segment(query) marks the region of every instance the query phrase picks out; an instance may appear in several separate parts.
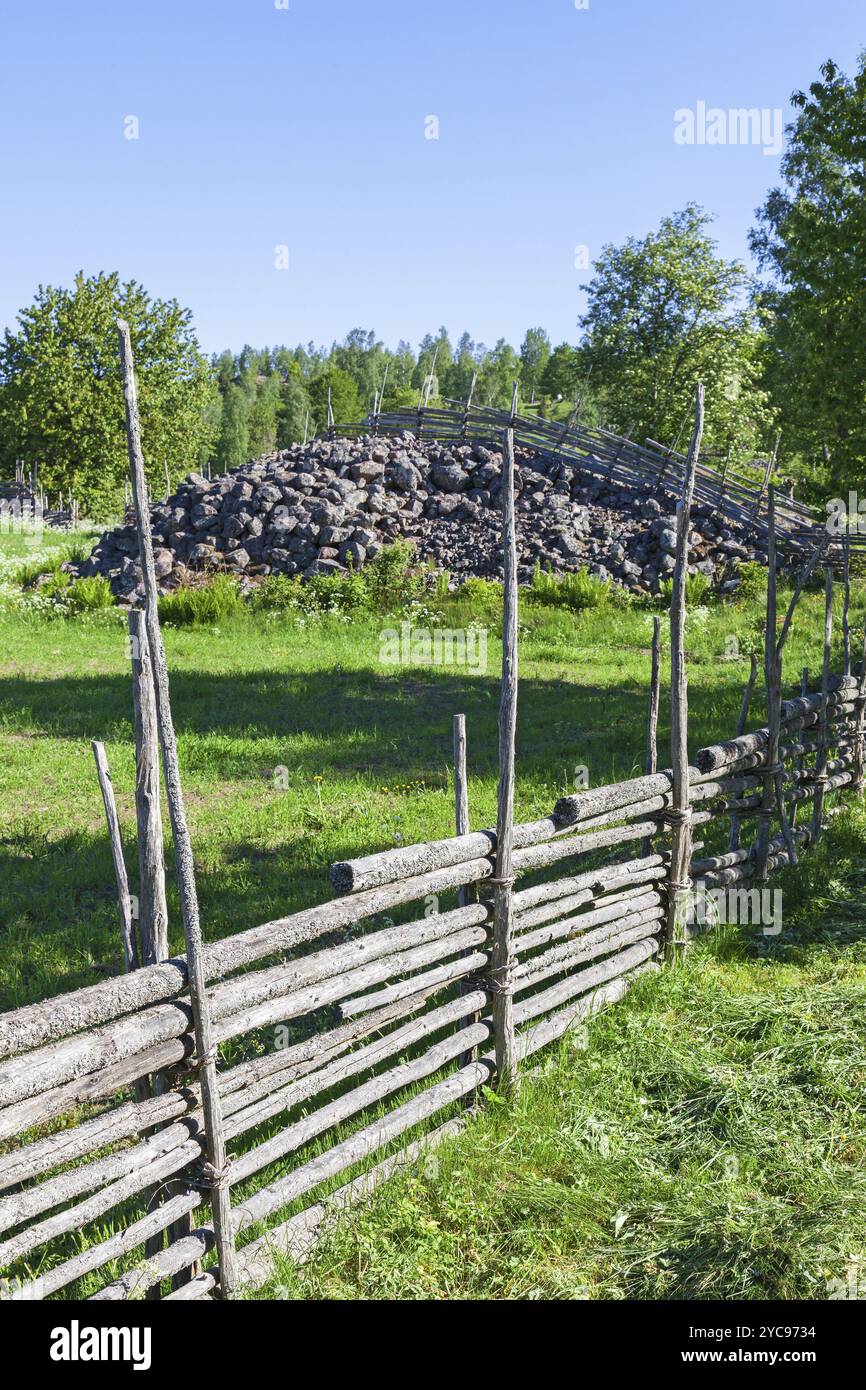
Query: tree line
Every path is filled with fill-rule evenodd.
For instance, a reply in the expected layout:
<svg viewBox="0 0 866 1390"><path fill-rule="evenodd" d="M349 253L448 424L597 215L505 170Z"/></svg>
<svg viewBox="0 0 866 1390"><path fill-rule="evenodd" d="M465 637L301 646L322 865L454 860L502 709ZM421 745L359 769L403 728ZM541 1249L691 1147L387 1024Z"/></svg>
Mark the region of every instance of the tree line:
<svg viewBox="0 0 866 1390"><path fill-rule="evenodd" d="M777 431L782 431L781 470L801 480L800 493L819 500L866 484L866 340L862 331L866 283L866 56L850 78L829 61L808 91L796 93L779 186L770 191L749 236L756 269L720 257L711 233L712 216L693 202L664 218L648 235L601 248L572 342L552 343L543 327L529 327L518 346L501 339L490 348L465 333L454 343L445 328L391 348L366 329L354 328L341 343L228 350L207 359L198 346L190 313L175 300L152 299L141 286L110 273L77 276L71 288L42 287L0 344L0 476L11 478L16 460L30 473L35 464L49 493L72 491L94 516L116 509L127 470L114 320L121 313L132 325L150 480L159 491L193 468L229 469L326 428L329 401L336 423L361 420L379 400L384 411L417 406L423 391L432 403L466 400L473 379L476 403L506 407L517 379L522 409L554 418L577 417L637 439L684 447L696 381L707 385L706 451L738 460L767 456Z"/></svg>

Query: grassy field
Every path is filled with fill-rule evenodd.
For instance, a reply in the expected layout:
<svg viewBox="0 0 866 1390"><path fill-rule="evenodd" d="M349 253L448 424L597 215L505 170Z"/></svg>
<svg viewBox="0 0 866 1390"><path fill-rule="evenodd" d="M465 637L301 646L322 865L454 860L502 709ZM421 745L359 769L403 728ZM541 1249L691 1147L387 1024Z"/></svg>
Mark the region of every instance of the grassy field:
<svg viewBox="0 0 866 1390"><path fill-rule="evenodd" d="M514 1105L492 1104L459 1141L389 1187L323 1247L307 1272L284 1271L269 1296L354 1297L651 1298L812 1297L861 1258L864 1046L864 819L854 812L838 819L819 852L785 882L785 931L778 939L728 931L694 951L686 968L653 980L591 1029L589 1051L563 1050L548 1060ZM393 615L238 615L219 625L166 630L174 714L206 936L213 939L322 900L331 860L452 832L451 718L459 710L468 718L471 823L495 821L499 649L495 596L481 591L471 599L441 596ZM125 622L113 609L67 618L19 601L12 571L25 549L6 537L0 612L0 1007L7 1008L97 980L120 969L115 892L90 739L106 742L135 889L132 711ZM578 613L526 603L521 618L517 817L544 814L586 766L592 786L642 770L652 608L612 604ZM745 658L760 642L760 605L693 607L687 626L693 747L731 734L747 669ZM382 633L408 616L414 624L461 629L473 621L489 627L487 669L382 664ZM820 664L821 595L809 594L799 614L786 659L789 674ZM172 884L172 948L183 948ZM664 700L660 734L663 764L668 731ZM862 623L865 596L859 592L851 620Z"/></svg>

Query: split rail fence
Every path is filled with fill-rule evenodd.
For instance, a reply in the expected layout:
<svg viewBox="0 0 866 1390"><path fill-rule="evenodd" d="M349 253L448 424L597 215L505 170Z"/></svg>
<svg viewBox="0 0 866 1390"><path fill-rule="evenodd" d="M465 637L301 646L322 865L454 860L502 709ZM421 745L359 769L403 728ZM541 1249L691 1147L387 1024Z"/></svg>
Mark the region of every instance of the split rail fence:
<svg viewBox="0 0 866 1390"><path fill-rule="evenodd" d="M679 513L671 622L672 769L657 771L660 634L654 636L646 775L564 797L541 820L514 823L514 721L517 693L517 601L513 503L514 435L504 435L503 513L505 568L498 825L473 831L468 820L466 724L454 717L455 835L332 865L333 899L211 943L201 940L158 622L128 331L121 325L130 452L148 606L132 617L140 873L149 890L140 953L131 928L123 855L115 853L127 974L0 1015L0 1262L5 1298L196 1299L233 1296L272 1278L277 1252L300 1262L342 1211L459 1127L485 1087L517 1085L520 1064L683 951L693 930L687 910L689 884L759 886L820 835L829 793L864 789L866 669L852 670L847 584L841 674L831 672L833 571L825 568L826 623L820 680L782 700L782 653L800 586L779 628L776 611L773 492L769 510L770 567L765 659L766 725L746 732L756 672L753 661L734 737L685 757L688 722L682 630L691 492L704 412L701 391ZM186 952L166 961L161 870L157 725L181 891ZM98 744L97 761L113 844L119 845L110 777Z"/></svg>
<svg viewBox="0 0 866 1390"><path fill-rule="evenodd" d="M353 437L367 432L395 436L408 432L418 438L444 443L474 442L500 448L504 429L512 428L517 445L553 458L601 481L629 490L667 488L678 493L682 490L688 465L688 455L648 440L644 445L604 429L581 424L573 416L565 423L473 404L471 395L467 403L449 401L439 408L423 404L414 410L384 412L376 409L365 421L328 426L327 435ZM694 481L694 500L712 507L739 524L753 527L759 537L767 536L770 482L776 465L776 450L769 459L744 465L750 473L732 465L730 453L720 466L703 455L696 465ZM776 544L798 554L813 545L827 520L817 518L807 504L776 492ZM854 558L866 557L866 537L853 527L847 543ZM830 542L830 554L840 564L844 542L838 537Z"/></svg>

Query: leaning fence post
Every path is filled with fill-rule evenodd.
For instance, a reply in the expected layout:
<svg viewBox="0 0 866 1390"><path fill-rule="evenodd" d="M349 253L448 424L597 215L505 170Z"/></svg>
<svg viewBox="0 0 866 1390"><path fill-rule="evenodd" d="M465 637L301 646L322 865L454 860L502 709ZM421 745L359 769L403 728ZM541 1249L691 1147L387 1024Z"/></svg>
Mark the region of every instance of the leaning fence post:
<svg viewBox="0 0 866 1390"><path fill-rule="evenodd" d="M200 1078L208 1163L206 1177L211 1186L213 1218L222 1295L231 1298L235 1284L235 1256L224 1129L216 1066L217 1048L213 1042L208 997L206 993L200 922L192 849L184 808L175 735L171 715L168 674L157 609L157 590L150 522L148 493L141 443L134 365L128 324L119 318L117 325L123 382L128 450L146 606L145 610L146 628L154 675L159 732L167 797L174 840L176 866L186 946L187 968Z"/></svg>
<svg viewBox="0 0 866 1390"><path fill-rule="evenodd" d="M159 745L155 690L144 616L142 610L130 610L128 617L132 678L136 757L136 810L138 829L139 875L139 923L143 964L149 965L168 959L167 911L163 854L163 832L160 802Z"/></svg>
<svg viewBox="0 0 866 1390"><path fill-rule="evenodd" d="M501 494L503 529L503 595L502 680L499 715L499 772L494 894L494 922L490 969L496 1064L499 1086L505 1090L514 1089L517 1081L517 1061L513 998L514 945L512 856L518 663L517 647L518 611L516 544L514 501L514 432L508 428L505 433L501 479Z"/></svg>
<svg viewBox="0 0 866 1390"><path fill-rule="evenodd" d="M675 959L683 953L686 943L686 910L691 884L691 819L688 751L688 696L684 646L690 515L692 495L704 424L704 387L699 383L696 389L695 423L685 469L682 498L677 508L677 543L670 617L672 797L667 819L671 826L671 857L669 869L666 941L668 959Z"/></svg>
<svg viewBox="0 0 866 1390"><path fill-rule="evenodd" d="M143 965L152 965L168 959L168 918L163 851L163 830L160 800L159 743L155 688L143 610L133 608L128 615L129 646L131 663L136 755L136 814L138 831L139 881L139 929ZM169 1227L168 1238L171 1243L188 1235L192 1228L192 1215L188 1213ZM160 1232L145 1243L145 1259L153 1258L164 1245L164 1233ZM164 1073L155 1073L150 1080L154 1095L164 1094L170 1086ZM173 1287L183 1286L190 1276L187 1269L173 1277ZM159 1284L148 1291L148 1298L159 1298ZM151 1200L161 1202L162 1191L158 1188Z"/></svg>
<svg viewBox="0 0 866 1390"><path fill-rule="evenodd" d="M825 567L825 612L820 719L818 749L815 772L815 791L811 832L812 844L816 843L821 836L823 809L826 790L829 737L828 731L830 670L833 624L832 604L833 596L833 567L828 563Z"/></svg>
<svg viewBox="0 0 866 1390"><path fill-rule="evenodd" d="M104 745L100 741L92 740L92 746L106 817L117 888L122 943L126 970L130 971L138 968L138 954L132 922L131 902L114 793Z"/></svg>
<svg viewBox="0 0 866 1390"><path fill-rule="evenodd" d="M794 767L795 775L793 783L791 802L790 823L792 831L796 828L796 824L799 806L799 799L798 794L802 785L805 762L805 754L801 753L796 756ZM801 675L800 696L805 697L808 693L810 675L808 667L804 667ZM806 735L804 730L800 735L801 743L805 742Z"/></svg>

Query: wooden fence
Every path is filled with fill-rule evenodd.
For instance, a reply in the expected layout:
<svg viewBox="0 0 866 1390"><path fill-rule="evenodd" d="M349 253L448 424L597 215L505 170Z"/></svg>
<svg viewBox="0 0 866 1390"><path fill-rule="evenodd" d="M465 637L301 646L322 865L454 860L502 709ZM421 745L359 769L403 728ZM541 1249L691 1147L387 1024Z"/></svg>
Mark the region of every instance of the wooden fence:
<svg viewBox="0 0 866 1390"><path fill-rule="evenodd" d="M649 440L643 445L604 429L582 425L572 417L564 423L473 404L470 396L469 403L447 402L440 408L422 404L417 409L389 412L375 411L363 421L329 426L329 437L352 436L368 433L397 436L408 431L418 438L450 443L475 442L499 448L504 430L511 427L517 444L544 454L595 478L627 490L667 488L678 494L682 490L688 460L687 455ZM734 468L729 458L720 465L702 456L695 469L694 500L712 507L738 524L753 527L759 537L767 537L769 490L776 457ZM813 545L826 523L803 502L776 492L776 543L798 554ZM855 527L847 541L855 558L866 558L866 537ZM831 537L829 552L835 564L841 565L843 539Z"/></svg>
<svg viewBox="0 0 866 1390"><path fill-rule="evenodd" d="M277 1251L299 1261L344 1209L464 1123L468 1105L489 1085L516 1086L521 1063L625 992L663 956L675 961L700 923L689 922L689 887L759 887L820 835L829 793L863 789L866 728L866 662L853 674L846 570L842 674L831 673L833 574L826 566L826 616L820 687L782 701L782 653L799 595L820 553L812 552L780 628L776 614L775 493L768 494L768 596L765 648L766 725L746 733L756 668L753 661L734 738L688 757L683 618L691 499L703 419L702 389L678 514L672 609L672 770L658 772L655 729L659 700L659 629L656 623L649 691L649 731L646 775L564 797L542 819L514 824L514 717L517 695L517 600L513 500L514 434L505 430L502 498L505 569L498 826L472 831L468 815L465 723L455 717L455 836L333 864L331 900L215 942L202 942L189 837L184 816L161 635L128 330L120 324L130 457L147 607L130 621L135 699L140 876L148 884L149 924L138 951L131 929L126 878L107 764L95 748L115 856L127 974L0 1015L0 1259L4 1297L14 1300L67 1295L104 1300L225 1298L269 1280ZM187 951L167 961L163 955L157 729L174 842Z"/></svg>
<svg viewBox="0 0 866 1390"><path fill-rule="evenodd" d="M230 1159L231 1215L239 1286L261 1284L271 1274L274 1249L302 1259L324 1224L422 1150L460 1127L464 1102L495 1080L491 927L498 834L490 828L333 865L336 899L207 945L202 953L214 1040L224 1051L217 1078ZM45 1297L62 1292L102 1299L127 1299L156 1289L172 1300L208 1296L217 1284L205 1133L185 958L181 956L0 1016L0 1135L8 1151L0 1159L0 1260L7 1298ZM667 933L673 774L663 771L563 798L546 818L513 826L513 1012L517 1058L522 1061L625 993L635 978L656 967ZM701 833L689 872L711 888L734 884L750 888L791 861L783 834L770 834L764 865L742 841L746 827L761 823L769 731L764 728L698 752L688 772L692 830ZM795 821L826 792L863 786L864 692L862 679L840 676L780 707L782 789L798 848L816 835L815 820ZM328 1195L304 1206L318 1188Z"/></svg>

